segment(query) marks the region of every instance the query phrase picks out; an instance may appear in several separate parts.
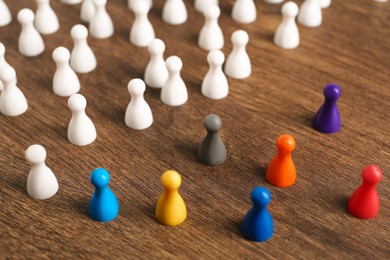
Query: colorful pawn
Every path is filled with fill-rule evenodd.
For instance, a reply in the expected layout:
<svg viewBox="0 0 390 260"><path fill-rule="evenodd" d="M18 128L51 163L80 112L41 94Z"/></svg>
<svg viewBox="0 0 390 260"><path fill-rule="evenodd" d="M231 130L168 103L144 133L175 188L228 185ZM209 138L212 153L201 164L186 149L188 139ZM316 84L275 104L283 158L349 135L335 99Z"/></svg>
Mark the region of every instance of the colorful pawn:
<svg viewBox="0 0 390 260"><path fill-rule="evenodd" d="M97 221L103 222L107 222L115 219L118 214L119 210L119 204L117 199L115 195L108 186L110 179L110 174L106 169L102 168L98 168L93 170L90 176L91 183L95 187L95 191L90 201L88 209L88 213L91 218Z"/></svg>
<svg viewBox="0 0 390 260"><path fill-rule="evenodd" d="M257 242L263 242L271 238L274 232L273 223L272 217L267 208L268 204L270 203L271 197L269 190L263 187L255 187L251 193L251 199L253 203L253 208L248 212L243 221L241 225L241 232L243 236L249 240Z"/></svg>
<svg viewBox="0 0 390 260"><path fill-rule="evenodd" d="M161 177L161 183L164 188L164 192L160 197L157 203L156 210L155 214L158 221L162 224L171 226L175 226L180 224L186 219L187 215L187 210L184 201L178 191L181 184L181 176L176 171L170 170L164 173Z"/></svg>
<svg viewBox="0 0 390 260"><path fill-rule="evenodd" d="M362 174L363 182L359 188L351 195L348 205L348 210L350 214L358 218L365 219L375 218L379 211L380 206L380 202L376 187L382 177L382 173L380 168L373 165L369 165L363 169Z"/></svg>
<svg viewBox="0 0 390 260"><path fill-rule="evenodd" d="M325 98L324 104L320 108L316 114L313 123L313 127L317 130L324 133L330 134L339 131L341 124L340 114L337 105L337 101L341 94L341 90L339 86L335 84L330 84L325 87L323 91Z"/></svg>
<svg viewBox="0 0 390 260"><path fill-rule="evenodd" d="M273 185L281 188L291 186L296 180L296 171L293 159L292 159L291 155L296 146L296 142L292 135L284 134L279 136L276 142L277 147L278 151L277 155L273 158L268 167L266 174L266 179L269 183Z"/></svg>

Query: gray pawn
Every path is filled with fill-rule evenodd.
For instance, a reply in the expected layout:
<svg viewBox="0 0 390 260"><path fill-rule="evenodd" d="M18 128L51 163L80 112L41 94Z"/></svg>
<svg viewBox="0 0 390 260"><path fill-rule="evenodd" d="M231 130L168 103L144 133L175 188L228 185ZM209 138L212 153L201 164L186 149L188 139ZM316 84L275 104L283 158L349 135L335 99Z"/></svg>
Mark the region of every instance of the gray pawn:
<svg viewBox="0 0 390 260"><path fill-rule="evenodd" d="M206 116L204 120L204 126L207 131L207 135L202 142L199 147L198 156L198 160L205 164L210 165L217 165L221 164L226 160L227 156L227 151L225 146L220 136L219 131L222 125L221 119L215 114L211 114Z"/></svg>

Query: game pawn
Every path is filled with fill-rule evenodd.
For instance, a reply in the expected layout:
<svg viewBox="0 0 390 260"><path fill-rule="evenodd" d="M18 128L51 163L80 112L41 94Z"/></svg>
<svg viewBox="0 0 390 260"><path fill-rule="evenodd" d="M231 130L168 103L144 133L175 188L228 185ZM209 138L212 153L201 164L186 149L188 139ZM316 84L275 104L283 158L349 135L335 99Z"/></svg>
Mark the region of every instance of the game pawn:
<svg viewBox="0 0 390 260"><path fill-rule="evenodd" d="M337 105L337 101L341 94L341 90L339 86L335 84L330 84L325 87L323 91L325 99L324 104L320 108L316 114L313 123L313 127L317 130L324 133L330 134L339 131L341 124L340 114Z"/></svg>
<svg viewBox="0 0 390 260"><path fill-rule="evenodd" d="M91 218L97 221L103 222L107 222L115 219L118 214L119 210L119 204L117 199L115 195L112 191L108 186L110 179L110 174L106 169L102 168L98 168L93 170L90 176L91 183L95 187L95 191L90 201L88 208L88 213Z"/></svg>
<svg viewBox="0 0 390 260"><path fill-rule="evenodd" d="M379 212L380 205L380 201L376 187L380 181L382 177L382 173L379 167L373 165L369 165L363 169L362 173L362 177L363 181L360 187L354 191L349 200L348 205L348 209L349 213L357 218L366 219L375 218Z"/></svg>
<svg viewBox="0 0 390 260"><path fill-rule="evenodd" d="M178 192L178 190L181 184L181 176L176 171L170 170L164 173L161 177L161 182L164 189L163 193L160 197L157 203L156 210L156 219L162 224L171 226L175 226L181 224L186 219L187 215L187 210L183 199Z"/></svg>
<svg viewBox="0 0 390 260"><path fill-rule="evenodd" d="M257 242L263 242L271 238L274 232L273 221L272 217L267 208L268 204L270 203L271 197L269 190L263 187L257 187L252 190L251 195L251 199L253 204L253 208L249 210L244 219L241 225L241 232L244 237L249 240Z"/></svg>
<svg viewBox="0 0 390 260"><path fill-rule="evenodd" d="M291 155L296 145L296 141L292 136L287 134L283 134L277 138L276 144L278 150L277 155L273 158L268 167L266 173L266 180L271 184L277 187L282 188L290 186L296 181L296 169Z"/></svg>
<svg viewBox="0 0 390 260"><path fill-rule="evenodd" d="M12 16L10 11L8 7L4 1L2 0L0 0L0 27L2 27L8 25L12 20Z"/></svg>
<svg viewBox="0 0 390 260"><path fill-rule="evenodd" d="M226 160L227 156L227 151L225 146L220 136L219 132L221 128L222 124L221 120L218 116L214 114L209 114L211 115L206 116L204 120L204 126L207 131L207 136L203 140L199 147L198 154L198 160L203 163L209 165L215 166L221 164Z"/></svg>

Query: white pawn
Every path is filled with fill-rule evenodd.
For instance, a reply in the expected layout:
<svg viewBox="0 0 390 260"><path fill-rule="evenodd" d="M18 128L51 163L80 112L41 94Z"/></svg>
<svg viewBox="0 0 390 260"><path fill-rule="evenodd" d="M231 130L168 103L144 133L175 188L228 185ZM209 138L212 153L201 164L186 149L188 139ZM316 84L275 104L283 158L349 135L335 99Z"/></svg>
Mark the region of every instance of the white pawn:
<svg viewBox="0 0 390 260"><path fill-rule="evenodd" d="M4 65L0 70L0 79L3 83L3 89L1 93L0 100L0 109L1 113L7 116L18 116L24 113L28 108L28 104L26 99L24 95L20 89L16 85L16 73L14 69L8 65Z"/></svg>
<svg viewBox="0 0 390 260"><path fill-rule="evenodd" d="M297 25L296 24L295 19L298 13L298 6L294 2L290 1L282 5L282 12L283 18L281 22L278 27L274 36L274 44L281 48L286 49L293 49L299 46L300 41L300 37Z"/></svg>
<svg viewBox="0 0 390 260"><path fill-rule="evenodd" d="M62 3L70 5L74 5L78 4L82 2L82 0L61 0Z"/></svg>
<svg viewBox="0 0 390 260"><path fill-rule="evenodd" d="M90 144L95 140L97 136L96 129L93 123L90 118L86 115L85 110L87 103L85 97L80 94L73 94L68 100L68 106L72 112L72 117L69 123L67 132L68 140L72 143L79 146L84 146Z"/></svg>
<svg viewBox="0 0 390 260"><path fill-rule="evenodd" d="M196 10L203 13L210 5L218 5L219 0L195 0L194 5Z"/></svg>
<svg viewBox="0 0 390 260"><path fill-rule="evenodd" d="M247 24L251 23L255 21L257 17L257 14L256 7L253 0L236 0L233 6L232 13L232 17L235 21L240 23Z"/></svg>
<svg viewBox="0 0 390 260"><path fill-rule="evenodd" d="M330 6L331 4L331 0L318 0L321 8L326 8ZM384 0L387 1L389 0Z"/></svg>
<svg viewBox="0 0 390 260"><path fill-rule="evenodd" d="M95 5L93 4L93 0L84 0L81 6L80 13L80 17L82 21L86 22L90 22L93 17L95 13Z"/></svg>
<svg viewBox="0 0 390 260"><path fill-rule="evenodd" d="M125 122L128 127L137 130L142 130L147 128L151 126L153 122L153 117L152 112L147 102L145 101L144 96L145 88L146 90L145 83L140 79L132 79L128 84L128 90L131 96L131 100L126 110L125 117Z"/></svg>
<svg viewBox="0 0 390 260"><path fill-rule="evenodd" d="M92 50L87 43L88 31L86 27L79 24L74 26L71 30L71 36L73 40L74 44L73 48L71 52L70 66L72 67L75 72L81 73L85 73L93 71L96 68L97 64L96 58Z"/></svg>
<svg viewBox="0 0 390 260"><path fill-rule="evenodd" d="M220 8L216 5L211 5L204 11L205 23L202 28L199 35L198 42L199 47L203 49L208 51L216 49L221 49L224 44L224 40L222 31L218 24L218 19L220 15Z"/></svg>
<svg viewBox="0 0 390 260"><path fill-rule="evenodd" d="M250 59L246 51L246 46L249 41L249 36L245 31L241 30L237 30L232 34L231 39L233 46L233 48L227 59L225 66L225 71L226 75L232 78L237 79L243 79L249 77L251 73L251 64Z"/></svg>
<svg viewBox="0 0 390 260"><path fill-rule="evenodd" d="M0 0L0 27L7 25L12 21L12 16L10 11L8 7L4 1L2 0Z"/></svg>
<svg viewBox="0 0 390 260"><path fill-rule="evenodd" d="M303 25L309 27L317 27L321 25L322 21L322 12L321 8L319 4L319 0L303 0L305 1L301 4L298 16L298 22Z"/></svg>
<svg viewBox="0 0 390 260"><path fill-rule="evenodd" d="M35 19L34 23L37 30L42 34L51 34L55 32L59 29L59 22L57 17L50 5L50 0L35 0L37 4L37 9L35 15Z"/></svg>
<svg viewBox="0 0 390 260"><path fill-rule="evenodd" d="M283 2L285 0L264 0L265 2L273 4L278 4Z"/></svg>
<svg viewBox="0 0 390 260"><path fill-rule="evenodd" d="M165 45L163 41L159 39L154 39L150 45L148 46L148 50L150 54L150 61L149 61L145 71L144 79L147 86L155 88L162 88L168 77L168 72L163 56L165 49Z"/></svg>
<svg viewBox="0 0 390 260"><path fill-rule="evenodd" d="M110 16L109 15L106 10L106 8L107 0L93 0L93 2L95 6L95 13L89 24L89 31L92 36L99 39L103 39L108 38L112 36L114 32L114 26Z"/></svg>
<svg viewBox="0 0 390 260"><path fill-rule="evenodd" d="M41 36L34 26L33 21L34 23L34 14L30 9L26 9L26 8L19 11L17 17L18 20L21 25L22 29L19 37L18 44L19 51L22 55L30 57L36 56L40 54L44 51L45 47L43 40Z"/></svg>
<svg viewBox="0 0 390 260"><path fill-rule="evenodd" d="M45 162L46 156L46 152L43 146L36 144L29 146L25 154L27 160L31 166L27 181L27 192L29 196L33 198L42 200L47 199L51 197L57 193L59 187L58 182L54 174L50 168L46 166Z"/></svg>
<svg viewBox="0 0 390 260"><path fill-rule="evenodd" d="M131 11L133 7L133 5L134 3L138 1L140 1L138 0L128 0L128 7ZM153 5L153 1L151 0L141 0L142 1L146 2L148 5L148 7L150 10Z"/></svg>
<svg viewBox="0 0 390 260"><path fill-rule="evenodd" d="M171 56L166 60L166 64L169 74L168 78L163 87L161 93L161 101L166 104L170 106L179 106L185 104L188 99L188 95L186 86L180 75L181 70L183 65L181 59L176 56Z"/></svg>
<svg viewBox="0 0 390 260"><path fill-rule="evenodd" d="M0 69L4 66L8 65L8 64L5 59L5 47L0 41ZM3 84L1 80L0 81L0 91L4 90L3 89Z"/></svg>
<svg viewBox="0 0 390 260"><path fill-rule="evenodd" d="M78 78L76 74L70 66L69 64L70 56L70 52L64 47L58 47L52 52L52 57L57 66L56 71L54 75L53 82L53 91L57 96L67 97L79 92L80 88L80 83Z"/></svg>
<svg viewBox="0 0 390 260"><path fill-rule="evenodd" d="M182 24L186 22L188 17L188 15L186 7L183 1L184 0L166 0L166 1L163 7L162 13L162 17L163 21L169 24L176 25Z"/></svg>
<svg viewBox="0 0 390 260"><path fill-rule="evenodd" d="M130 34L130 42L135 45L139 47L146 47L153 41L155 37L155 33L151 23L148 18L148 14L149 8L148 3L142 0L137 0L133 5L132 9L135 15L135 19L131 27Z"/></svg>
<svg viewBox="0 0 390 260"><path fill-rule="evenodd" d="M210 52L207 57L207 60L209 64L209 70L206 75L202 83L201 90L202 94L207 97L211 99L221 99L227 96L229 91L228 81L225 75L222 70L222 65L225 58L223 53L219 50L214 50Z"/></svg>

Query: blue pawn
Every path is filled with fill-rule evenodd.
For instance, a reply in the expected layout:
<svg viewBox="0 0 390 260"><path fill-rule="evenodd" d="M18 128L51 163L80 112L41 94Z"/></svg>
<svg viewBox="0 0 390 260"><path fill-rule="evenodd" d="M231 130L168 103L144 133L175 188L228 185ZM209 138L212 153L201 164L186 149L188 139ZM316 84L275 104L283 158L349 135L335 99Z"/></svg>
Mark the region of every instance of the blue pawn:
<svg viewBox="0 0 390 260"><path fill-rule="evenodd" d="M263 187L257 187L252 190L251 195L251 199L253 203L253 208L249 210L242 223L241 228L242 235L249 240L257 242L262 242L267 240L272 237L274 232L273 223L272 217L267 208L268 204L270 203L271 197L269 190Z"/></svg>
<svg viewBox="0 0 390 260"><path fill-rule="evenodd" d="M341 124L340 114L336 103L341 94L341 90L339 86L335 84L330 84L325 87L323 91L325 98L324 104L320 108L316 114L313 123L313 127L317 130L321 132L329 134L339 131Z"/></svg>
<svg viewBox="0 0 390 260"><path fill-rule="evenodd" d="M88 213L91 218L95 220L103 222L107 222L115 219L118 214L119 210L119 204L117 199L115 195L108 186L110 179L109 173L106 169L102 168L97 168L91 172L91 177L90 175L91 182L95 188L95 191L90 201L88 209Z"/></svg>

